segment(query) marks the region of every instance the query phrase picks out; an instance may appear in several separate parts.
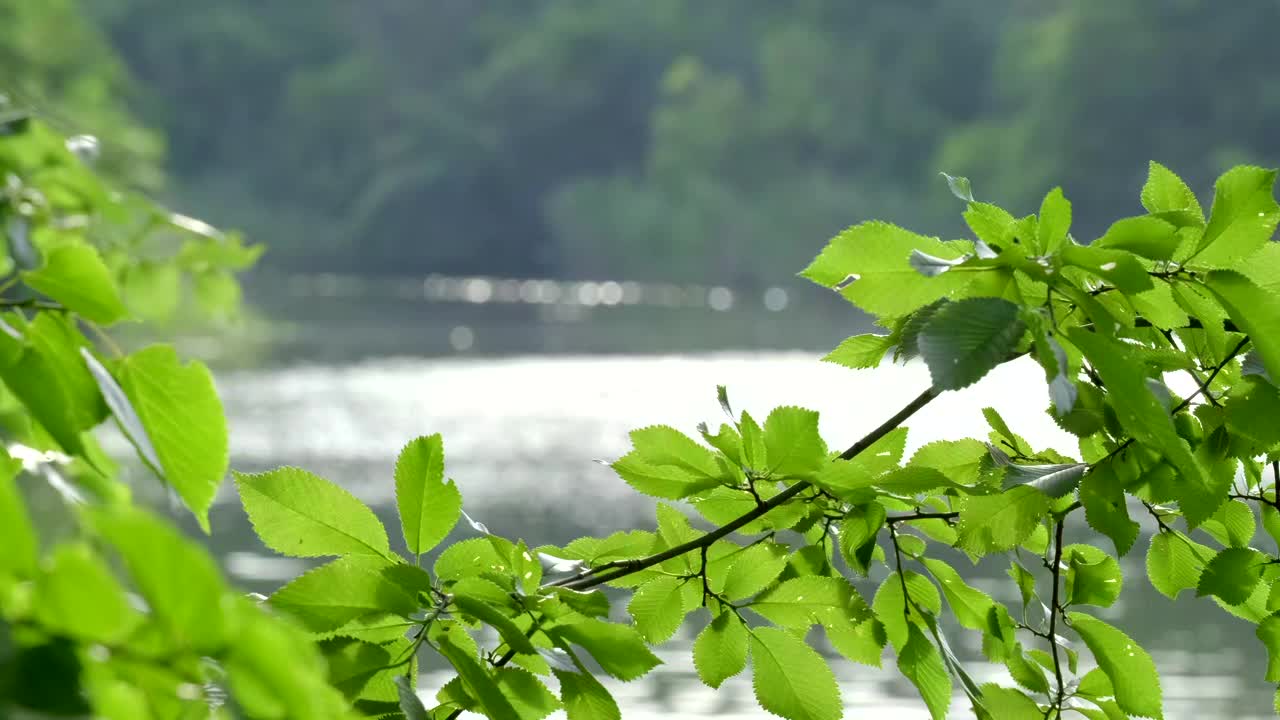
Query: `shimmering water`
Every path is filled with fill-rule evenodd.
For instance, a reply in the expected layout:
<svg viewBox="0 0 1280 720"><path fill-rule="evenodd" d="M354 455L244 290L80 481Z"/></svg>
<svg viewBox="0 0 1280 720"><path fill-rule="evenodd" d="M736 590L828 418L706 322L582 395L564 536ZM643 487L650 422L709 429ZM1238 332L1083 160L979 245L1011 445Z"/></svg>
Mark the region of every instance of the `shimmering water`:
<svg viewBox="0 0 1280 720"><path fill-rule="evenodd" d="M628 430L654 423L668 423L692 434L698 421L720 421L714 386L727 384L733 404L761 417L778 404L796 404L821 411L821 427L832 447L850 444L919 392L928 382L924 368L908 366L861 374L817 362L815 353L718 353L683 356L634 355L432 359L407 357L319 363L294 360L282 368L221 372L218 382L229 414L235 468L249 471L287 463L302 466L336 480L376 507L382 519L394 528L391 470L399 446L418 434L444 434L448 474L458 482L468 512L497 532L535 544L562 543L581 535L650 525L652 502L638 495L595 460L614 458L626 451ZM1130 584L1120 605L1103 613L1153 652L1162 671L1168 718L1267 717L1272 691L1262 680L1267 661L1248 624L1225 615L1209 602L1170 602L1149 588L1142 567L1145 538L1124 561ZM1074 443L1042 414L1047 401L1039 369L1020 361L1001 369L964 393L947 393L911 420L908 452L933 439L956 438L982 426L981 406L995 405L1014 428L1037 443L1070 452ZM715 691L700 685L690 664L688 644L703 620L699 617L661 656L665 664L642 681L610 684L627 718L692 717L769 718L755 706L747 674ZM263 553L238 505L225 495L213 513L214 541L226 568L245 586L268 591L306 566L301 561L273 558ZM922 704L888 661L884 670L833 660L849 717L927 718ZM977 637L952 628L952 645L973 661L969 669L980 681L1006 679L1003 670L977 662ZM1002 566L984 563L971 571L976 583L1010 600ZM450 677L441 668L425 666L422 685L427 696ZM1088 541L1091 532L1082 525L1069 528L1069 541ZM879 577L858 585L869 598ZM953 717L969 717L957 696Z"/></svg>

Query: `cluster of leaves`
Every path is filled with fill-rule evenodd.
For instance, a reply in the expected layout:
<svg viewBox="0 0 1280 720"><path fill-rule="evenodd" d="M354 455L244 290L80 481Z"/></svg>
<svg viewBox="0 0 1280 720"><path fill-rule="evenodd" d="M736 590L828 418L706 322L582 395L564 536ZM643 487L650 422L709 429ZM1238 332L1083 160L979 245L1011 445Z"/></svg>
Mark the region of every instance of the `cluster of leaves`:
<svg viewBox="0 0 1280 720"><path fill-rule="evenodd" d="M879 666L888 648L935 718L945 717L957 685L981 719L1162 717L1161 687L1153 659L1126 634L1094 614L1118 601L1124 582L1118 558L1133 550L1141 529L1131 510L1155 523L1146 558L1150 582L1170 598L1189 588L1252 623L1274 657L1266 678L1280 683L1280 558L1252 546L1259 512L1269 535L1280 542L1276 489L1280 361L1279 246L1270 241L1280 216L1272 191L1277 172L1241 166L1220 177L1208 218L1191 191L1170 171L1154 163L1141 197L1148 214L1119 221L1087 246L1070 235L1071 206L1058 189L1048 194L1038 215L1019 218L973 198L967 179L947 177L976 239L946 242L873 221L838 235L802 274L875 315L887 334L850 337L826 359L858 369L919 355L930 370L932 386L843 453L827 447L813 410L780 406L760 422L719 396L729 422L699 429L703 444L666 425L633 431L633 450L611 466L635 490L660 499L655 530L632 530L531 551L472 523L479 535L443 549L430 573L389 553L386 533L371 512L337 487L295 469L239 478L242 498L264 542L287 555L340 557L282 588L270 602L303 621L336 667L352 667L348 695L371 714L390 709L395 666L413 662L413 647L434 647L458 672L429 712L410 701L400 707L410 717L453 718L466 709L495 718L540 718L562 705L571 719L620 717L617 706L591 672L631 681L658 664L646 646L667 642L687 620L700 626L692 651L698 676L713 688L750 667L756 698L765 710L795 720L826 720L843 716L839 688L825 657L806 640L818 626L831 650L854 662ZM906 419L945 391L965 389L1000 364L1026 356L1043 367L1053 421L1079 438L1079 458L1032 447L989 408L987 438L934 440L906 457ZM459 493L443 480L441 441L431 436L407 446L395 474L407 546L417 556L448 535L461 513ZM980 634L985 656L1007 668L1013 685L977 684L949 645L943 626L944 607L957 626ZM971 559L1006 555L1018 606L1011 607L966 582L950 561L958 551ZM599 586L629 591L624 623L610 622L610 597ZM1067 519L1081 509L1089 530L1068 542ZM1195 390L1179 398L1165 380L1183 372ZM856 589L862 577L879 583L869 601ZM542 681L556 677L559 697Z"/></svg>
<svg viewBox="0 0 1280 720"><path fill-rule="evenodd" d="M240 291L229 271L249 266L259 252L228 235L105 187L89 166L96 143L91 137L64 139L24 113L6 107L0 125L0 446L0 717L88 716L117 719L194 717L348 718L351 708L329 681L323 656L298 625L279 616L225 582L212 555L166 520L138 507L93 433L110 418L135 447L140 463L173 488L207 532L207 512L228 465L227 428L209 370L197 362L183 363L171 347L157 344L124 354L104 330L125 321L162 318L178 306L183 282L189 281L199 303L219 315L233 311Z"/></svg>
<svg viewBox="0 0 1280 720"><path fill-rule="evenodd" d="M119 354L100 328L132 316L129 279L163 212L126 231L131 203L102 190L67 145L24 118L2 127L0 161L9 189L0 206L15 273L4 288L0 351L5 449L0 465L0 709L109 717L454 718L469 710L492 718L537 720L562 707L570 720L619 718L620 709L598 676L633 681L660 664L650 647L670 640L686 622L699 626L691 654L699 677L713 688L749 668L761 707L793 720L829 720L844 714L835 674L809 637L818 627L831 651L857 663L879 666L889 649L935 718L947 715L957 685L980 719L1162 717L1162 691L1151 655L1092 611L1117 602L1125 582L1117 559L1136 548L1142 518L1152 518L1146 565L1151 585L1171 598L1191 589L1248 622L1271 653L1266 680L1280 683L1280 557L1254 545L1258 522L1280 544L1280 388L1280 254L1271 239L1280 217L1273 190L1277 172L1240 166L1219 178L1209 215L1175 174L1154 163L1141 197L1148 214L1121 220L1087 246L1071 236L1071 204L1055 189L1036 215L1020 218L974 198L967 180L947 177L975 239L943 241L876 221L852 227L833 240L803 273L875 316L887 333L849 338L826 359L857 369L919 356L931 372L932 385L845 451L829 448L813 410L780 406L759 421L718 395L728 422L699 428L702 443L666 425L635 430L631 451L612 466L634 490L658 498L655 527L537 548L501 537L465 515L458 486L445 478L442 438L420 437L404 447L394 472L406 557L399 556L375 513L339 486L295 467L235 476L240 497L263 543L285 556L334 558L293 580L260 605L228 588L207 553L163 521L134 506L90 433L110 416L134 445L141 461L171 486L208 532L207 509L227 467L225 422L207 370L161 345ZM1079 438L1078 458L1032 447L990 409L988 437L935 440L906 456L906 421L943 392L964 389L1003 363L1026 357L1044 369L1051 419ZM178 274L227 273L254 259L237 240L202 230L166 257ZM984 655L1007 668L1012 685L978 684L947 642L951 623L980 635ZM1007 557L1014 607L965 582L952 558ZM458 672L427 709L415 688L420 651L431 649ZM19 479L33 476L60 491L71 510L62 524L43 523ZM1182 373L1193 390L1180 398L1165 381ZM464 517L476 535L444 545Z"/></svg>

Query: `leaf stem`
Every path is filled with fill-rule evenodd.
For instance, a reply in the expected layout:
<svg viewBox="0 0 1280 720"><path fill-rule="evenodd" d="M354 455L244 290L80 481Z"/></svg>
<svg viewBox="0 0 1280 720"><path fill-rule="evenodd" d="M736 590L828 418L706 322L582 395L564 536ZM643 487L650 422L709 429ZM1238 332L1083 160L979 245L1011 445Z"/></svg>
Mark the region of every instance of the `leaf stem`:
<svg viewBox="0 0 1280 720"><path fill-rule="evenodd" d="M910 608L912 603L902 567L901 555L896 530L894 524L888 524L891 542L894 551L895 561L903 595L903 612L905 618L910 619Z"/></svg>
<svg viewBox="0 0 1280 720"><path fill-rule="evenodd" d="M799 481L763 503L730 522L703 536L644 558L616 561L610 565L589 571L581 578L562 585L574 590L585 590L640 571L692 551L706 547L782 505L812 486L808 481ZM844 451L838 458L844 460L852 459L907 420L912 415L937 397L941 391L931 387L921 393L886 421Z"/></svg>

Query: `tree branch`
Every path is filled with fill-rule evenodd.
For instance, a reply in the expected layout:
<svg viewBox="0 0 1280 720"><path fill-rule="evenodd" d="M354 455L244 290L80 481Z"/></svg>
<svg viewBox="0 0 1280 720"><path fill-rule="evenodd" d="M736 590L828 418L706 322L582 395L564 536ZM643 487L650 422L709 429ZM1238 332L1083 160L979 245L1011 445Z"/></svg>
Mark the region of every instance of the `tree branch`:
<svg viewBox="0 0 1280 720"><path fill-rule="evenodd" d="M812 486L808 481L799 481L757 507L709 533L693 540L644 558L615 562L612 569L604 572L593 571L585 577L563 585L567 588L581 591L635 573L684 554L710 545L790 500ZM897 427L939 395L940 391L931 387L923 392L874 430L844 451L838 459L851 460Z"/></svg>

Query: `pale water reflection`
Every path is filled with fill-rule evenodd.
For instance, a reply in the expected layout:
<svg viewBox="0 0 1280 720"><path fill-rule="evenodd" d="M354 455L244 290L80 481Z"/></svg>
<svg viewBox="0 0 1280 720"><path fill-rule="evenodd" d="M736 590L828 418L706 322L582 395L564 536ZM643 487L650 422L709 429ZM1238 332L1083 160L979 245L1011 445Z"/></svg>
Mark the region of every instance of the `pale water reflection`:
<svg viewBox="0 0 1280 720"><path fill-rule="evenodd" d="M724 354L681 357L639 356L443 360L400 359L224 373L218 378L230 420L235 468L245 470L295 463L341 482L376 507L384 522L395 523L390 470L400 445L417 434L444 434L449 475L458 481L467 511L501 534L523 537L533 544L566 542L576 536L650 524L652 502L635 493L595 459L613 459L627 450L629 429L665 422L693 435L696 423L722 421L714 386L725 383L735 407L762 417L775 405L796 404L821 411L821 427L831 446L847 446L927 386L927 371L915 365L860 373L821 363L810 353ZM1125 560L1129 584L1122 605L1106 612L1153 651L1162 670L1168 718L1267 717L1272 690L1261 679L1267 662L1248 625L1228 617L1207 603L1169 602L1149 589L1141 566L1145 540ZM983 426L981 407L994 404L1014 428L1037 444L1072 453L1073 439L1056 428L1043 412L1047 398L1040 369L1020 360L1002 368L968 391L946 394L911 420L908 451L934 439L958 438ZM611 684L627 718L687 717L770 718L755 706L748 676L739 677L714 692L696 681L687 646L695 628L686 627L684 639L661 653L665 665L641 681ZM237 504L222 502L214 510L215 541L226 568L247 586L266 591L307 566L303 562L264 555ZM922 705L889 661L885 670L857 666L838 658L833 664L840 679L849 717L927 718ZM974 661L970 670L980 679L1005 679L1003 670L978 662L976 639L954 628L953 646ZM972 571L977 585L1007 593L1000 567L982 565ZM422 685L429 693L449 677L427 666ZM1082 525L1069 531L1084 541L1090 532ZM958 696L953 717L968 717ZM867 596L875 590L874 580L858 586Z"/></svg>

